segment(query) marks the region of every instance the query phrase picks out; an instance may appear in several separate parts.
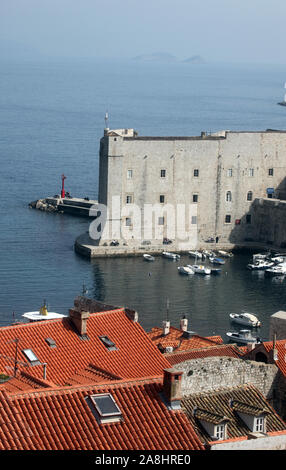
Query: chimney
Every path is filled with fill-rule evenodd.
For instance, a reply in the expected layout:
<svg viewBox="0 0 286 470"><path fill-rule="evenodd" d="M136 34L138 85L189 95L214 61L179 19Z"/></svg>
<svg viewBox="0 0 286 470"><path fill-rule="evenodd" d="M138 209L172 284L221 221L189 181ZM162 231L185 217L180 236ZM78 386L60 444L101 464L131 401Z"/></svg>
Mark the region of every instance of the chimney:
<svg viewBox="0 0 286 470"><path fill-rule="evenodd" d="M276 346L276 333L274 333L273 338L272 356L273 363L274 362L278 360L278 352Z"/></svg>
<svg viewBox="0 0 286 470"><path fill-rule="evenodd" d="M162 332L163 336L164 336L168 335L170 331L170 321L166 320L167 321L163 321L163 334Z"/></svg>
<svg viewBox="0 0 286 470"><path fill-rule="evenodd" d="M180 329L183 331L187 331L188 327L188 319L184 316L180 321Z"/></svg>
<svg viewBox="0 0 286 470"><path fill-rule="evenodd" d="M90 313L85 311L82 311L74 309L70 309L69 311L69 315L72 322L81 337L86 337L87 335L87 321L90 315Z"/></svg>
<svg viewBox="0 0 286 470"><path fill-rule="evenodd" d="M172 368L169 369L164 369L163 390L164 396L167 402L168 407L172 409L180 408L180 402L182 397L181 390L181 384L183 372Z"/></svg>

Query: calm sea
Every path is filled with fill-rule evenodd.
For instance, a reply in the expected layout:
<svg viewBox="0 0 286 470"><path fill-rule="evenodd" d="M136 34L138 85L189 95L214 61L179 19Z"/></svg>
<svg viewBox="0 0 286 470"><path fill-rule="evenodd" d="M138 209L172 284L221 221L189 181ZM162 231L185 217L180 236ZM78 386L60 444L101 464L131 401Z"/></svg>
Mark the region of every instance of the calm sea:
<svg viewBox="0 0 286 470"><path fill-rule="evenodd" d="M248 255L236 256L226 263L220 276L207 278L198 276L182 277L177 272L178 263L159 258L152 264L136 258L89 261L75 254L73 247L75 237L88 229L88 221L68 216L43 213L27 208L30 201L60 192L61 173L67 175L66 188L73 196L97 198L99 140L103 134L105 111L109 112L109 128L133 127L142 135L199 135L201 131L234 130L263 130L267 128L286 129L286 109L275 104L284 97L284 83L286 79L286 66L209 64L203 65L175 64L149 64L132 61L83 61L0 63L0 325L7 325L27 311L37 310L45 298L50 310L65 314L73 304L74 297L81 293L83 283L88 287L88 295L111 304L138 309L140 322L145 329L160 325L167 314L167 300L169 304L168 314L172 324L178 326L181 315L187 315L192 329L203 335L224 334L230 327L228 316L230 312L250 311L258 314L263 323L260 335L268 339L269 316L278 310L286 309L286 281L268 279L247 270Z"/></svg>

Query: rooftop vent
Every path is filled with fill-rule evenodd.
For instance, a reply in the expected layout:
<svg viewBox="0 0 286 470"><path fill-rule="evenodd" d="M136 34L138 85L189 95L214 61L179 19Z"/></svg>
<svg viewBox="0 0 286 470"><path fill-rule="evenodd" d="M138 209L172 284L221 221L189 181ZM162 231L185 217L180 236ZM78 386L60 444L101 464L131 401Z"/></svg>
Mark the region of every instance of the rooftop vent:
<svg viewBox="0 0 286 470"><path fill-rule="evenodd" d="M181 394L181 383L182 379L183 371L177 370L173 368L168 369L164 369L163 390L164 397L167 403L168 408L173 409L180 409L180 402L182 397Z"/></svg>
<svg viewBox="0 0 286 470"><path fill-rule="evenodd" d="M96 394L86 398L91 400L90 401L93 406L91 410L95 412L95 416L101 424L118 422L122 420L122 413L111 394L107 393L108 394Z"/></svg>
<svg viewBox="0 0 286 470"><path fill-rule="evenodd" d="M56 348L56 344L55 340L54 340L51 338L46 338L45 340L48 345L52 348Z"/></svg>
<svg viewBox="0 0 286 470"><path fill-rule="evenodd" d="M117 350L117 348L114 342L111 341L108 336L100 336L99 338L109 351L116 350Z"/></svg>
<svg viewBox="0 0 286 470"><path fill-rule="evenodd" d="M186 339L189 339L193 337L196 333L194 331L186 330L184 331L183 332L182 337Z"/></svg>

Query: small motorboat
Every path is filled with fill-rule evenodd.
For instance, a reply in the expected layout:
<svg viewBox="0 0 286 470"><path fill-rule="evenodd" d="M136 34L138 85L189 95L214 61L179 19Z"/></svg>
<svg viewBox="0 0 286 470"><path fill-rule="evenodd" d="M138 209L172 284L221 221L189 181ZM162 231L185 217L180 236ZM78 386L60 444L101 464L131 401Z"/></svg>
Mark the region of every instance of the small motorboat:
<svg viewBox="0 0 286 470"><path fill-rule="evenodd" d="M182 267L178 267L178 272L181 274L191 275L194 274L194 270L188 266L180 266Z"/></svg>
<svg viewBox="0 0 286 470"><path fill-rule="evenodd" d="M211 269L206 267L202 265L186 265L194 271L194 273L205 275L207 275L211 274Z"/></svg>
<svg viewBox="0 0 286 470"><path fill-rule="evenodd" d="M211 256L210 258L209 256L209 262L213 264L217 264L221 265L225 264L225 261L223 259L216 257Z"/></svg>
<svg viewBox="0 0 286 470"><path fill-rule="evenodd" d="M175 260L180 259L180 255L176 254L177 253L165 252L166 251L162 252L162 256L166 257L167 258Z"/></svg>
<svg viewBox="0 0 286 470"><path fill-rule="evenodd" d="M284 262L285 260L285 258L284 257L279 255L274 255L276 256L271 257L271 261L276 264L280 264Z"/></svg>
<svg viewBox="0 0 286 470"><path fill-rule="evenodd" d="M253 328L260 327L261 325L261 323L256 316L250 313L243 313L239 314L235 313L230 313L230 318L233 322L244 325L250 327L255 327Z"/></svg>
<svg viewBox="0 0 286 470"><path fill-rule="evenodd" d="M271 253L269 252L265 253L261 253L253 254L253 257L252 258L254 263L256 260L264 260L269 259L269 258L271 255Z"/></svg>
<svg viewBox="0 0 286 470"><path fill-rule="evenodd" d="M221 256L227 258L233 257L233 254L231 252L227 252L222 250L218 250L218 252L220 255Z"/></svg>
<svg viewBox="0 0 286 470"><path fill-rule="evenodd" d="M203 257L203 253L202 253L198 251L189 251L189 255L192 257L202 259Z"/></svg>
<svg viewBox="0 0 286 470"><path fill-rule="evenodd" d="M143 254L144 261L145 260L150 262L155 260L155 258L149 254Z"/></svg>
<svg viewBox="0 0 286 470"><path fill-rule="evenodd" d="M251 343L261 343L261 339L258 337L256 337L252 336L250 330L241 330L238 332L227 332L226 334L230 340L231 341L244 344Z"/></svg>
<svg viewBox="0 0 286 470"><path fill-rule="evenodd" d="M248 269L253 270L265 270L270 268L275 265L273 261L268 261L265 259L258 259L253 262L254 263L249 263L247 266Z"/></svg>
<svg viewBox="0 0 286 470"><path fill-rule="evenodd" d="M265 275L272 276L282 276L286 274L286 264L278 264L280 265L275 265L265 270Z"/></svg>

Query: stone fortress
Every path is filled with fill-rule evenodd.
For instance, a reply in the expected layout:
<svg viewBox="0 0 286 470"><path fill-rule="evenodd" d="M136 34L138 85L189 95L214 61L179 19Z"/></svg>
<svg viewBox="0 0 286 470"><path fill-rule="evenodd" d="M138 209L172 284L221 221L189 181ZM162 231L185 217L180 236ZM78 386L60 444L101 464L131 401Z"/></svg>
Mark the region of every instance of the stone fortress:
<svg viewBox="0 0 286 470"><path fill-rule="evenodd" d="M169 251L206 247L206 241L211 239L220 247L231 249L236 246L244 246L250 243L267 244L279 247L286 247L286 234L284 230L286 218L286 131L275 130L257 131L223 131L209 134L202 132L200 136L188 137L154 137L140 136L132 129L121 129L111 130L107 128L100 142L99 188L98 203L108 206L109 212L106 220L116 228L114 238L118 239L120 248L127 253L132 251L136 254L138 250L161 251L167 247L163 243L164 236L172 240ZM141 227L149 228L143 210L146 205L152 207L152 232L134 231L133 208L141 212ZM98 241L78 239L79 248L89 247L92 257L92 246L97 245L94 254L102 252L102 247L110 247L110 239L103 238ZM185 240L178 237L178 229L169 234L170 219L189 235ZM120 213L113 208L115 200L125 209ZM171 217L167 209L171 207Z"/></svg>

